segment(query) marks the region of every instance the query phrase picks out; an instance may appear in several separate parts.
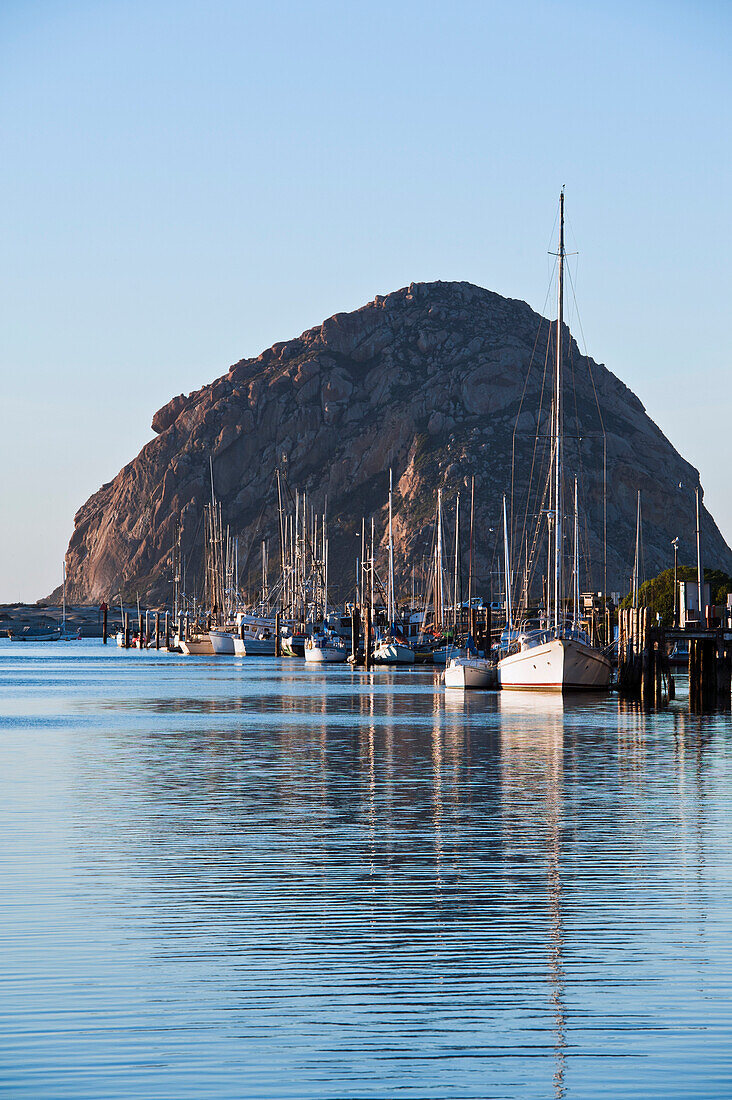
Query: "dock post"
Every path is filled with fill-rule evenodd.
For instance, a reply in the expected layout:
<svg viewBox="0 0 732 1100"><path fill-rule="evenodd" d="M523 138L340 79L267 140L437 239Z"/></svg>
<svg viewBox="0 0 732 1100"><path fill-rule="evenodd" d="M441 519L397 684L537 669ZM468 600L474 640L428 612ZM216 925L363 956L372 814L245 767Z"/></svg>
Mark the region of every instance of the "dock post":
<svg viewBox="0 0 732 1100"><path fill-rule="evenodd" d="M107 644L108 613L106 601L103 604L103 623L102 628L103 632L102 636L103 644Z"/></svg>
<svg viewBox="0 0 732 1100"><path fill-rule="evenodd" d="M360 643L360 612L358 606L354 604L352 611L351 650L351 655L355 666L357 661Z"/></svg>
<svg viewBox="0 0 732 1100"><path fill-rule="evenodd" d="M128 614L129 613L125 612L123 622L123 647L126 649L130 647L129 618Z"/></svg>
<svg viewBox="0 0 732 1100"><path fill-rule="evenodd" d="M165 646L166 650L170 650L169 618L169 614L166 609L165 616Z"/></svg>
<svg viewBox="0 0 732 1100"><path fill-rule="evenodd" d="M275 629L274 652L275 657L281 657L281 643L280 620L280 613L278 610L275 614Z"/></svg>
<svg viewBox="0 0 732 1100"><path fill-rule="evenodd" d="M371 605L367 603L366 608L366 616L364 626L364 637L365 641L364 652L364 666L368 671L371 667L372 659L372 630Z"/></svg>
<svg viewBox="0 0 732 1100"><path fill-rule="evenodd" d="M158 650L160 649L160 612L156 610L155 615L155 649Z"/></svg>
<svg viewBox="0 0 732 1100"><path fill-rule="evenodd" d="M732 707L731 691L732 687L732 650L729 645L720 634L717 643L717 704L726 710Z"/></svg>

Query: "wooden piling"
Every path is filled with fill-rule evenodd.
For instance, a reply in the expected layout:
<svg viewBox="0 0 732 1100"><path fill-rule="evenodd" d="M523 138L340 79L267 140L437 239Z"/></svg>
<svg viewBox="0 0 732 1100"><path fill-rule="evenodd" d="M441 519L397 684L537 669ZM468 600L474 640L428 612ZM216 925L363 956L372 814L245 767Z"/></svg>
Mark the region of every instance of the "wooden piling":
<svg viewBox="0 0 732 1100"><path fill-rule="evenodd" d="M170 650L170 643L169 620L169 614L167 610L165 613L165 624L164 628L165 632L165 646L166 650Z"/></svg>
<svg viewBox="0 0 732 1100"><path fill-rule="evenodd" d="M155 649L158 650L160 649L160 612L156 610L155 617Z"/></svg>
<svg viewBox="0 0 732 1100"><path fill-rule="evenodd" d="M275 657L281 657L281 641L280 618L280 613L278 610L275 614L275 628L274 651Z"/></svg>
<svg viewBox="0 0 732 1100"><path fill-rule="evenodd" d="M373 626L372 621L371 606L367 602L366 607L366 612L364 624L364 666L368 671L371 667L373 651L372 636L372 630Z"/></svg>
<svg viewBox="0 0 732 1100"><path fill-rule="evenodd" d="M104 601L102 611L103 616L102 629L102 636L103 644L107 645L108 619L108 610L106 602Z"/></svg>
<svg viewBox="0 0 732 1100"><path fill-rule="evenodd" d="M126 649L130 647L129 615L125 611L123 621L123 647Z"/></svg>
<svg viewBox="0 0 732 1100"><path fill-rule="evenodd" d="M355 664L359 661L360 641L360 612L358 607L354 605L352 610L351 623L351 655L353 663Z"/></svg>

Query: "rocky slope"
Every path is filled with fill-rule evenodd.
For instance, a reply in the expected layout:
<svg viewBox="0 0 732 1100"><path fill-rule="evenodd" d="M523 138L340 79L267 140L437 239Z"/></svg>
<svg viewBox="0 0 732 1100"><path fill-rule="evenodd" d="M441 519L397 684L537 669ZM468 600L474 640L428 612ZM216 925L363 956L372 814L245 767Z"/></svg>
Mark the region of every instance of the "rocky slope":
<svg viewBox="0 0 732 1100"><path fill-rule="evenodd" d="M190 591L201 557L201 513L210 493L209 455L224 516L244 547L268 535L276 569L277 525L272 477L279 463L293 489L307 489L310 502L330 515L331 577L342 598L350 590L362 516L375 515L382 531L390 464L395 472L396 571L404 578L429 548L437 487L443 487L448 510L458 489L466 506L470 474L476 474L476 570L483 590L496 583L502 493L512 494L514 539L519 546L541 504L542 445L535 449L537 422L547 422L551 327L526 305L466 283L435 283L411 285L325 323L231 367L226 375L190 395L178 395L153 416L155 436L127 466L79 509L66 558L70 600L100 600L117 592L161 600L169 598L171 549L177 517L181 517ZM565 339L566 471L578 475L585 522L582 553L591 569L588 585L603 587L603 438L598 402L606 432L608 588L626 591L633 554L637 489L642 489L645 573L651 575L672 561L671 538L681 536L681 561L694 561L693 489L699 475L675 450L627 387L603 366L581 357L573 340ZM702 515L705 562L732 572L732 554L707 511ZM257 522L264 500L271 501L259 530ZM531 504L524 504L533 467Z"/></svg>

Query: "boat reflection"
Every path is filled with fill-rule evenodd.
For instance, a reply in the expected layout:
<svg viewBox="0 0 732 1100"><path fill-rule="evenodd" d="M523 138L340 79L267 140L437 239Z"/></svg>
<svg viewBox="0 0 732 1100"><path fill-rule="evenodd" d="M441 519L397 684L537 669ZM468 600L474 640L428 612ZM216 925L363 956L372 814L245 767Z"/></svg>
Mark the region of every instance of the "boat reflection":
<svg viewBox="0 0 732 1100"><path fill-rule="evenodd" d="M553 1019L554 1097L565 1097L567 1014L565 1000L565 989L562 878L562 849L565 716L574 709L574 698L554 692L499 692L501 786L505 838L509 844L518 837L529 845L542 844L545 852L547 921L546 935L549 1000Z"/></svg>

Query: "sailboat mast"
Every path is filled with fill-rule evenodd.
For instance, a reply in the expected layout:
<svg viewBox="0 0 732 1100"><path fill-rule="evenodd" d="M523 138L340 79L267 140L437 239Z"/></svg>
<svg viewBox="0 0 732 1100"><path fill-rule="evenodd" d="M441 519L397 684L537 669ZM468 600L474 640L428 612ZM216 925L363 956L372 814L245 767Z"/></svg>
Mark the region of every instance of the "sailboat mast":
<svg viewBox="0 0 732 1100"><path fill-rule="evenodd" d="M634 564L633 569L632 592L632 601L634 609L638 607L639 593L640 548L641 512L641 493L638 489L637 498L637 512L636 535Z"/></svg>
<svg viewBox="0 0 732 1100"><path fill-rule="evenodd" d="M576 629L578 625L579 605L579 556L578 533L578 498L577 477L575 477L574 484L574 541L573 552L574 556L573 569L573 623Z"/></svg>
<svg viewBox="0 0 732 1100"><path fill-rule="evenodd" d="M558 310L556 340L556 354L554 408L554 449L555 455L554 518L554 630L559 631L562 596L561 585L562 563L562 402L561 369L562 347L564 239L564 190L560 194L560 231L558 261Z"/></svg>
<svg viewBox="0 0 732 1100"><path fill-rule="evenodd" d="M436 594L438 598L439 614L439 621L437 625L442 629L443 621L443 569L442 546L442 529L441 506L441 489L438 489L437 524L437 565Z"/></svg>
<svg viewBox="0 0 732 1100"><path fill-rule="evenodd" d="M458 491L456 498L455 537L455 558L454 562L453 595L453 627L456 631L458 619L458 600L459 554L459 513L460 495Z"/></svg>
<svg viewBox="0 0 732 1100"><path fill-rule="evenodd" d="M503 501L504 550L505 574L505 600L506 620L507 626L510 632L512 622L511 587L510 548L509 548L506 497L504 494Z"/></svg>
<svg viewBox="0 0 732 1100"><path fill-rule="evenodd" d="M475 478L473 474L471 482L471 496L470 519L469 554L468 600L469 613L472 608L472 586L473 564L473 536L474 514L474 498Z"/></svg>
<svg viewBox="0 0 732 1100"><path fill-rule="evenodd" d="M392 470L390 467L389 476L389 503L388 562L388 597L387 601L388 605L387 612L389 627L391 627L394 621L394 583L393 560L393 542L392 519L392 497L393 489Z"/></svg>
<svg viewBox="0 0 732 1100"><path fill-rule="evenodd" d="M374 580L375 572L374 565L375 543L375 527L374 518L372 515L371 522L371 538L370 561L370 597L372 621L374 617L374 607L375 591Z"/></svg>

